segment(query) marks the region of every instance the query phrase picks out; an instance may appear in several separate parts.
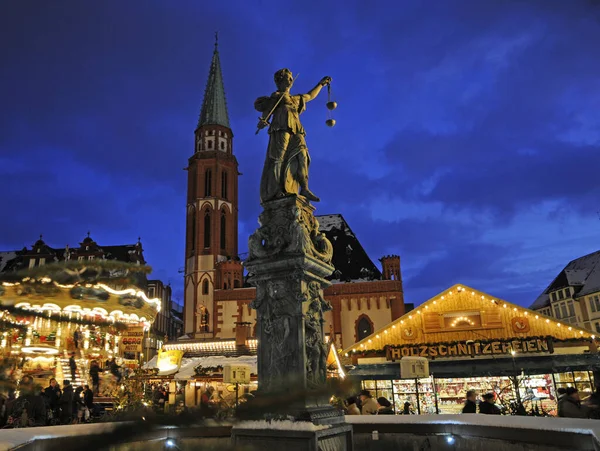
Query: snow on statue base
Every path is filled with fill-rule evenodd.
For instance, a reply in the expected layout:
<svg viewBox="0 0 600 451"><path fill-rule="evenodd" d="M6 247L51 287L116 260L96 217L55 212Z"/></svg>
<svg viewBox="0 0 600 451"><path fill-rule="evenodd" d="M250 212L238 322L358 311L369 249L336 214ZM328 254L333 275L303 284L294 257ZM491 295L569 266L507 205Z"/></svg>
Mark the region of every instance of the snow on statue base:
<svg viewBox="0 0 600 451"><path fill-rule="evenodd" d="M309 429L248 429L240 425L232 431L233 443L261 446L288 444L295 450L293 443L303 443L301 449L317 449L340 450L351 449L351 426L345 425L342 413L328 404L330 395L327 389L327 349L323 333L324 313L332 308L323 296L323 289L331 284L324 279L334 271L331 262L333 253L331 244L319 230L319 225L313 213L314 209L303 196L289 195L262 203L264 210L259 219L260 227L249 237L249 256L245 264L249 274L249 280L256 288L256 299L250 304L257 312L258 364L258 378L259 392L255 400L248 404L249 417L267 419L287 419L297 426Z"/></svg>

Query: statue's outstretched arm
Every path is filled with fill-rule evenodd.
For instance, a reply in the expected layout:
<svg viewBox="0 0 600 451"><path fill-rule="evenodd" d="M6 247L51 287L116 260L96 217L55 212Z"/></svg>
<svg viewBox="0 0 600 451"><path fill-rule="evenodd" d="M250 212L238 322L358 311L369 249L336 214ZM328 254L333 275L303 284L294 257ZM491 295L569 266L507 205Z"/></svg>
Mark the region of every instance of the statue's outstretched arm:
<svg viewBox="0 0 600 451"><path fill-rule="evenodd" d="M327 76L322 78L318 84L311 90L306 94L302 97L304 97L304 101L307 102L315 99L318 95L323 87L330 83L332 81L331 77Z"/></svg>

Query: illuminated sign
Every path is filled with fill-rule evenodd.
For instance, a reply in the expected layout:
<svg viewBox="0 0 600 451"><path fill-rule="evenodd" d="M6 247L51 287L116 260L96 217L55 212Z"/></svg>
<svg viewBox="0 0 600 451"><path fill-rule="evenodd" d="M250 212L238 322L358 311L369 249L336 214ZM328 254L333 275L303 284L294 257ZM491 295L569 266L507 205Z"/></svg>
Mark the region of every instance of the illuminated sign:
<svg viewBox="0 0 600 451"><path fill-rule="evenodd" d="M132 327L123 332L122 336L121 334L120 347L122 352L143 352L143 344L144 332L142 327Z"/></svg>
<svg viewBox="0 0 600 451"><path fill-rule="evenodd" d="M167 350L169 351L160 350L158 354L157 361L157 367L161 373L168 373L173 372L179 370L184 352L179 350Z"/></svg>
<svg viewBox="0 0 600 451"><path fill-rule="evenodd" d="M530 339L497 340L485 341L467 341L452 343L446 343L400 346L396 347L386 346L386 356L387 360L394 361L406 357L447 358L502 355L530 353L553 353L554 349L551 339L541 338L534 338Z"/></svg>

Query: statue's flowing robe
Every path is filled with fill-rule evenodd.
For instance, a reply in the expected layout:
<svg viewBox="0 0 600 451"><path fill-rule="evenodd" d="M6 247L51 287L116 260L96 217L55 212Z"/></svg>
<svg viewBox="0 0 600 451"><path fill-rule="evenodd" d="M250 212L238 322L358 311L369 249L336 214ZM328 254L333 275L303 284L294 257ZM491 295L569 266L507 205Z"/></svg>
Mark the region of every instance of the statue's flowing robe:
<svg viewBox="0 0 600 451"><path fill-rule="evenodd" d="M300 177L307 175L307 168L310 163L310 159L305 139L305 131L300 121L299 115L306 109L306 95L291 95L287 93L274 111L269 129L269 142L261 180L261 187L260 191L261 203L285 194L298 192ZM269 113L283 93L275 92L269 97L260 97L255 103L255 108L263 113ZM303 172L302 165L307 165Z"/></svg>

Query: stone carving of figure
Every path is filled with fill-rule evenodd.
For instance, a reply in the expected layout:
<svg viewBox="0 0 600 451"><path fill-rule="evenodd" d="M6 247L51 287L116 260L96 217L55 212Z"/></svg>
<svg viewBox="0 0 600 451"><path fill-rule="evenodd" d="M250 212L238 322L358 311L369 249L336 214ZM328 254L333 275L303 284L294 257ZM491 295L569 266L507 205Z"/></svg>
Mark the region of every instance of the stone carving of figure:
<svg viewBox="0 0 600 451"><path fill-rule="evenodd" d="M324 342L322 330L323 326L323 313L332 309L331 304L326 301L323 296L318 282L309 282L306 297L309 303L309 307L305 316L305 337L307 361L306 365L307 377L308 382L314 386L318 386L322 384L326 381L327 362L327 347Z"/></svg>
<svg viewBox="0 0 600 451"><path fill-rule="evenodd" d="M307 361L306 365L307 375L307 380L311 386L318 386L326 382L327 360L327 348L323 340L322 327L323 322L321 318L322 314L317 311L318 302L314 300L309 309L309 313L305 317L305 337Z"/></svg>
<svg viewBox="0 0 600 451"><path fill-rule="evenodd" d="M254 105L256 110L263 114L258 125L259 129L268 126L269 140L265 162L261 180L260 196L263 203L272 199L291 194L298 193L311 201L316 202L320 200L308 187L308 170L310 159L305 139L305 132L299 117L306 107L306 103L316 98L323 87L331 82L331 77L324 77L308 94L293 95L289 93L293 83L292 72L288 69L281 69L274 74L274 80L278 90L271 95L258 98ZM273 118L269 124L268 120L270 112Z"/></svg>
<svg viewBox="0 0 600 451"><path fill-rule="evenodd" d="M262 317L263 326L266 339L270 350L269 357L269 366L268 377L269 385L274 386L279 385L284 378L286 370L290 368L294 355L293 348L289 342L289 338L291 333L291 318L293 314L291 310L292 304L286 301L288 294L287 288L284 282L278 281L276 282L270 282L267 288L267 301L264 306ZM262 302L257 306L261 308Z"/></svg>

